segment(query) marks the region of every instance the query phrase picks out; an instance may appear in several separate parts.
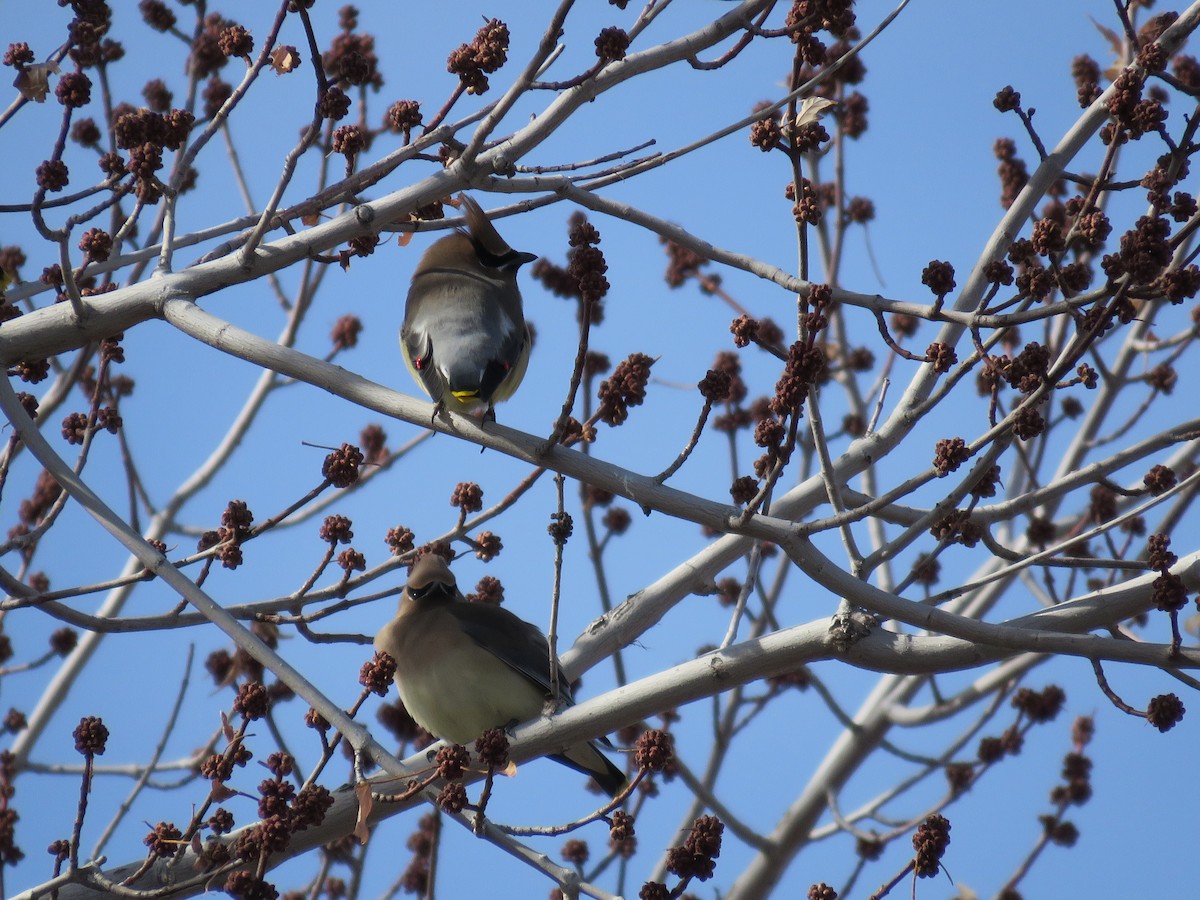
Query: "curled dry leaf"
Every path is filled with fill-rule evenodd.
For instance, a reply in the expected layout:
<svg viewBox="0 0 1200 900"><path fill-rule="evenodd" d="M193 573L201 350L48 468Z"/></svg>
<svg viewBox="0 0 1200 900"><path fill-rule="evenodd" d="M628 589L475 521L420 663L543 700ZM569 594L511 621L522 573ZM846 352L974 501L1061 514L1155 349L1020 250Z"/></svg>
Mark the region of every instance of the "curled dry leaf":
<svg viewBox="0 0 1200 900"><path fill-rule="evenodd" d="M834 101L822 97L810 96L803 101L796 114L795 121L796 127L800 127L818 120L828 108L835 105Z"/></svg>
<svg viewBox="0 0 1200 900"><path fill-rule="evenodd" d="M194 833L190 842L190 848L195 858L192 864L193 871L199 872L204 870L209 865L205 857L204 848L199 831Z"/></svg>
<svg viewBox="0 0 1200 900"><path fill-rule="evenodd" d="M358 802L358 814L355 827L353 832L354 836L364 846L369 837L369 829L367 825L367 821L373 806L371 785L366 781L358 783L355 787L355 792Z"/></svg>
<svg viewBox="0 0 1200 900"><path fill-rule="evenodd" d="M271 55L271 68L278 74L286 74L295 70L301 64L301 58L296 48L292 46L283 45L276 48Z"/></svg>

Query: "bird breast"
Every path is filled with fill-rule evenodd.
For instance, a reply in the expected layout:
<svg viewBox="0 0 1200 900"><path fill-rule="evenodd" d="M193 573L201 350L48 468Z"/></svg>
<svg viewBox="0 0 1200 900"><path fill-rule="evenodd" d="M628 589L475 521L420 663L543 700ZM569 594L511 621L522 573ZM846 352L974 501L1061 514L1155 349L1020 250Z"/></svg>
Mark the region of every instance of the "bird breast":
<svg viewBox="0 0 1200 900"><path fill-rule="evenodd" d="M405 707L420 725L435 736L460 744L469 744L490 728L538 717L545 699L529 680L463 634L454 623L439 620L450 616L437 610L420 615L399 649L402 657L397 659L396 684ZM420 648L420 652L403 652L407 649Z"/></svg>

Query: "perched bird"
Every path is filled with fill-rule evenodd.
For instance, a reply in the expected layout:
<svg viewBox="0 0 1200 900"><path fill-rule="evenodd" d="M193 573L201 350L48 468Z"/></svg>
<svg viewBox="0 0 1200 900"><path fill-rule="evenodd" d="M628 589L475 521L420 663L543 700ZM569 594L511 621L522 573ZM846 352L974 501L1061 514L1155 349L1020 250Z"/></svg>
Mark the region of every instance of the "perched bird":
<svg viewBox="0 0 1200 900"><path fill-rule="evenodd" d="M417 382L436 404L437 411L448 408L464 413L486 408L486 417L494 419L493 405L512 396L524 376L531 347L531 335L525 322L517 278L519 267L538 258L533 254L513 250L498 233L476 201L464 195L461 200L468 227L445 236L430 246L415 267L399 338L407 366Z"/></svg>
<svg viewBox="0 0 1200 900"><path fill-rule="evenodd" d="M489 728L501 727L539 717L550 692L548 641L540 629L494 604L468 602L462 595L446 562L436 554L427 554L414 565L401 598L397 616L379 631L373 646L396 659L395 682L404 705L419 725L438 737L463 745L473 741ZM591 742L583 742L550 757L593 778L612 797L626 785L625 775ZM574 702L568 684L559 681L560 696L568 705Z"/></svg>

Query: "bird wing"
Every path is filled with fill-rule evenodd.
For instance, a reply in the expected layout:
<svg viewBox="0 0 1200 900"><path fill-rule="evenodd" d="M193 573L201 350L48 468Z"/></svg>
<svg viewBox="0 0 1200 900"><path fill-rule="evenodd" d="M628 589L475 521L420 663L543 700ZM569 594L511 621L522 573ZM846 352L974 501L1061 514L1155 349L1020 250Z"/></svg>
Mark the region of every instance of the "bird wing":
<svg viewBox="0 0 1200 900"><path fill-rule="evenodd" d="M405 364L413 378L435 402L441 399L444 387L433 360L433 349L432 342L427 331L406 321L402 327L400 337Z"/></svg>
<svg viewBox="0 0 1200 900"><path fill-rule="evenodd" d="M446 604L441 608L451 614L460 623L463 633L547 695L551 692L548 666L549 650L548 641L539 628L519 618L504 608L490 604L459 601ZM599 736L595 742L584 741L550 757L584 774L592 776L610 796L615 796L626 784L625 774L597 749L596 742L611 748L612 744L605 736ZM574 702L569 684L564 679L559 682L560 699L568 706Z"/></svg>
<svg viewBox="0 0 1200 900"><path fill-rule="evenodd" d="M481 395L495 402L507 400L515 391L523 379L530 355L531 341L529 330L522 321L521 327L512 329L506 332L495 357L489 361L485 368L481 384Z"/></svg>
<svg viewBox="0 0 1200 900"><path fill-rule="evenodd" d="M549 651L547 639L538 627L521 619L502 607L491 604L461 601L445 605L445 610L455 617L464 632L476 643L526 678L548 696L551 692L548 663ZM560 697L569 705L574 702L569 685L564 679L559 682Z"/></svg>

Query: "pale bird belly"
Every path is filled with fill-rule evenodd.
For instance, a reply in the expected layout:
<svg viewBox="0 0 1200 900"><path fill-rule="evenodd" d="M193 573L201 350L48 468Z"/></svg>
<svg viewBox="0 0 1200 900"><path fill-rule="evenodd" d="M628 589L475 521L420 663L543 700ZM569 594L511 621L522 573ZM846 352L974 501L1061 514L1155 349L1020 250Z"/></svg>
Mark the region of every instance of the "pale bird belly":
<svg viewBox="0 0 1200 900"><path fill-rule="evenodd" d="M470 744L488 728L505 726L514 721L524 721L539 716L543 705L543 696L527 679L481 648L473 646L438 655L434 663L427 667L420 678L403 680L397 686L406 709L421 726L436 736L460 744Z"/></svg>

